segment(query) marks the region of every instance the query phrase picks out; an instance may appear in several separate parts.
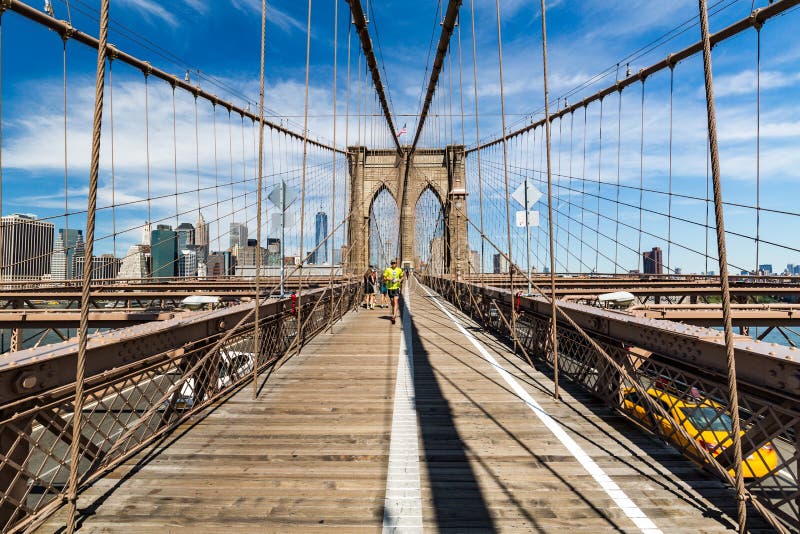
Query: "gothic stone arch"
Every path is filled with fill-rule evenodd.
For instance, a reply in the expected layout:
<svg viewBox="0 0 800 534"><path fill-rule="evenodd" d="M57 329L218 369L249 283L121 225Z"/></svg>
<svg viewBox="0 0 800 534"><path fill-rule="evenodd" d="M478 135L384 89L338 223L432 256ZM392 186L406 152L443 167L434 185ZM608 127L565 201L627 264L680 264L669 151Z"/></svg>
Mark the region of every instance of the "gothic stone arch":
<svg viewBox="0 0 800 534"><path fill-rule="evenodd" d="M385 187L395 199L400 213L400 242L401 266L414 268L414 218L416 203L427 188L431 188L443 203L446 241L446 270L451 273L466 272L467 256L467 219L458 213L458 207L466 214L466 200L464 154L464 145L450 145L443 149L417 149L412 156L409 147L404 147L402 153L392 149L368 149L362 146L350 147L348 153L350 180L350 207L351 211L348 234L349 256L349 272L359 274L365 271L369 262L368 251L369 211L375 197Z"/></svg>

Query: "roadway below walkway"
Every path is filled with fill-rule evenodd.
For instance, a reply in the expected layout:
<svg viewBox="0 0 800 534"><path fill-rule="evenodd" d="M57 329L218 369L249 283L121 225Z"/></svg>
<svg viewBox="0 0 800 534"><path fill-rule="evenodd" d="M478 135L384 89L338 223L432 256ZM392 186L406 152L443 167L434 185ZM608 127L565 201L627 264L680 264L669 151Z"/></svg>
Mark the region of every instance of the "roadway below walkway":
<svg viewBox="0 0 800 534"><path fill-rule="evenodd" d="M352 311L329 333L322 334L275 372L262 376L257 400L247 386L147 451L134 457L86 490L79 499L82 532L311 532L337 530L344 532L481 532L504 531L533 532L711 532L733 530L734 501L729 491L660 441L645 434L581 390L562 383L562 402L551 399L552 381L546 369L532 369L505 346L419 284L411 282L402 321L392 326L387 309ZM64 508L39 528L42 533L63 530ZM755 531L765 526L751 513Z"/></svg>

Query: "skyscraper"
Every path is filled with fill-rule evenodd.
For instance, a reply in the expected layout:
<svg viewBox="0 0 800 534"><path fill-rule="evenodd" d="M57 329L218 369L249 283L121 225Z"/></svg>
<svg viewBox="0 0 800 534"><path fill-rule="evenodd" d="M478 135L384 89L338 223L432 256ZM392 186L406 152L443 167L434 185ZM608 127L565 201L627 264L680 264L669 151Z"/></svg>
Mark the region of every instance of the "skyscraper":
<svg viewBox="0 0 800 534"><path fill-rule="evenodd" d="M312 263L319 264L323 264L328 263L328 243L326 239L328 232L328 218L326 212L320 211L316 213L315 224L316 243L317 248L314 254Z"/></svg>
<svg viewBox="0 0 800 534"><path fill-rule="evenodd" d="M190 223L180 223L176 230L178 237L178 244L179 250L187 250L191 246L195 246L195 227Z"/></svg>
<svg viewBox="0 0 800 534"><path fill-rule="evenodd" d="M210 236L209 229L210 225L204 220L202 213L198 212L198 219L195 225L194 238L194 243L197 254L197 259L198 263L205 263L209 253Z"/></svg>
<svg viewBox="0 0 800 534"><path fill-rule="evenodd" d="M662 251L659 247L653 247L652 251L647 251L643 252L643 270L645 274L663 274Z"/></svg>
<svg viewBox="0 0 800 534"><path fill-rule="evenodd" d="M82 230L72 229L58 229L56 236L51 263L51 278L54 280L60 280L71 279L82 276L82 272L74 272L74 260L76 253L76 247L78 242L83 243Z"/></svg>
<svg viewBox="0 0 800 534"><path fill-rule="evenodd" d="M496 274L509 272L509 263L507 258L501 254L493 254L493 272Z"/></svg>
<svg viewBox="0 0 800 534"><path fill-rule="evenodd" d="M183 277L193 277L197 275L198 265L197 258L197 254L195 250L183 249L180 253L178 265L178 276Z"/></svg>
<svg viewBox="0 0 800 534"><path fill-rule="evenodd" d="M79 279L83 277L83 267L78 268L76 263L78 258L85 258L85 244L83 238L82 233L78 233L77 238L75 242L73 255L70 261L72 277L71 278Z"/></svg>
<svg viewBox="0 0 800 534"><path fill-rule="evenodd" d="M152 226L149 221L143 225L142 230L142 239L141 244L149 246L150 245Z"/></svg>
<svg viewBox="0 0 800 534"><path fill-rule="evenodd" d="M0 236L0 242L2 246L2 255L0 259L0 278L7 280L24 279L39 279L46 275L50 275L51 259L54 242L54 223L37 220L36 215L14 214L2 217L2 230Z"/></svg>
<svg viewBox="0 0 800 534"><path fill-rule="evenodd" d="M237 246L243 247L247 246L248 238L248 229L246 224L242 223L231 222L229 228L230 249L233 250Z"/></svg>
<svg viewBox="0 0 800 534"><path fill-rule="evenodd" d="M172 277L176 276L178 255L178 246L177 233L171 229L169 225L158 225L157 229L151 232L151 251L152 275L154 278L165 277Z"/></svg>

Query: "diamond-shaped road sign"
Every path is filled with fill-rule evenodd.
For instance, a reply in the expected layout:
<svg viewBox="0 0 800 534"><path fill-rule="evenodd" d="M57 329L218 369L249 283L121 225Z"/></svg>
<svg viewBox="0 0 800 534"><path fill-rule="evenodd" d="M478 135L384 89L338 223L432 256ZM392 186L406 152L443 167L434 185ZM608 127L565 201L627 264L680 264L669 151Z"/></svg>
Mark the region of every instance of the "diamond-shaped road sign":
<svg viewBox="0 0 800 534"><path fill-rule="evenodd" d="M528 226L533 227L539 227L539 211L516 211L516 223L517 227L525 227L526 212L527 214L527 222Z"/></svg>
<svg viewBox="0 0 800 534"><path fill-rule="evenodd" d="M285 191L285 206L281 206L281 185L277 185L268 195L268 199L279 209L286 209L296 200L297 196L296 192L294 191L285 184L283 184Z"/></svg>
<svg viewBox="0 0 800 534"><path fill-rule="evenodd" d="M536 187L526 180L512 193L512 198L518 202L522 206L530 210L542 196L542 194ZM527 207L525 202L526 193L525 188L527 185Z"/></svg>

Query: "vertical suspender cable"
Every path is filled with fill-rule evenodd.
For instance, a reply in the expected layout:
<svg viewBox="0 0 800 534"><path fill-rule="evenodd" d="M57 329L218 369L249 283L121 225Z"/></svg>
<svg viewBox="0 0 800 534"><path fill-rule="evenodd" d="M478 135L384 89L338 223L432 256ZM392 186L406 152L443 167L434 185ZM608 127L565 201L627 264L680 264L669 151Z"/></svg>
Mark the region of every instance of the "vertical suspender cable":
<svg viewBox="0 0 800 534"><path fill-rule="evenodd" d="M172 88L172 111L173 119L172 123L173 127L173 169L175 189L175 223L177 228L179 221L179 215L180 211L179 206L179 188L177 166L177 139L176 116L176 103L175 86L173 83Z"/></svg>
<svg viewBox="0 0 800 534"><path fill-rule="evenodd" d="M512 242L510 220L508 161L507 135L505 117L502 41L501 26L500 4L499 0L496 0L496 11L498 43L499 73L499 79L501 110L502 141L503 151L503 162L505 186L506 228L507 232L510 293L511 321L511 335L514 340L514 351L516 354L516 314L514 306L514 264L512 258Z"/></svg>
<svg viewBox="0 0 800 534"><path fill-rule="evenodd" d="M257 398L258 390L258 380L260 345L260 308L262 304L261 293L261 274L262 255L261 251L262 215L263 164L264 148L264 104L265 82L265 54L266 32L266 0L261 1L261 29L260 52L259 97L259 130L257 182L257 195L256 238L257 242L255 258L255 286L254 313L253 356L253 399Z"/></svg>
<svg viewBox="0 0 800 534"><path fill-rule="evenodd" d="M72 534L75 529L75 516L77 505L77 499L80 456L84 388L84 377L88 336L89 293L93 250L100 153L100 147L106 61L108 41L109 0L102 0L101 6L96 81L96 86L89 182L84 266L83 271L78 351L76 368L75 395L72 424L72 438L70 446L70 466L67 493L68 506L66 532Z"/></svg>
<svg viewBox="0 0 800 534"><path fill-rule="evenodd" d="M619 228L619 218L620 196L620 184L621 162L621 124L622 102L622 91L621 87L618 91L618 124L617 139L618 143L617 152L617 173L616 196L616 214L615 221L616 225L615 234L615 246L614 269L615 274L618 274Z"/></svg>
<svg viewBox="0 0 800 534"><path fill-rule="evenodd" d="M214 101L212 110L213 112L213 118L212 125L214 140L213 146L214 158L215 190L216 223L217 227L217 250L221 250L220 241L221 234L220 229L219 194L219 178L218 155L218 149L216 109L217 104ZM206 258L206 268L208 265L208 258ZM206 277L209 273L206 269ZM209 248L210 246L210 235L209 237Z"/></svg>
<svg viewBox="0 0 800 534"><path fill-rule="evenodd" d="M571 200L572 190L573 170L572 166L573 160L573 143L574 121L574 111L570 113L570 139L569 162L568 171L569 177L568 188L568 192L567 196L570 200L567 207L568 211L567 216L567 259L566 268L567 272L571 272L569 266L569 260L572 253L570 244L571 238L571 233L572 219L571 214L573 202Z"/></svg>
<svg viewBox="0 0 800 534"><path fill-rule="evenodd" d="M757 34L757 85L756 89L757 93L757 109L756 132L756 215L756 245L754 273L759 271L760 235L760 193L761 189L760 180L760 160L761 106L761 91L760 86L761 70L760 66L761 50L761 23L757 23L755 27Z"/></svg>
<svg viewBox="0 0 800 534"><path fill-rule="evenodd" d="M598 167L597 201L597 212L596 240L595 251L595 273L599 272L599 248L600 226L600 203L601 193L602 171L602 153L603 131L604 98L600 98L600 104L599 127Z"/></svg>
<svg viewBox="0 0 800 534"><path fill-rule="evenodd" d="M641 121L640 144L640 173L639 196L639 217L638 240L637 257L638 255L638 269L641 273L643 270L642 242L643 220L642 212L643 208L643 173L644 151L645 112L645 80L644 77L641 81Z"/></svg>
<svg viewBox="0 0 800 534"><path fill-rule="evenodd" d="M352 23L348 23L347 68L346 102L345 139L345 150L349 147L350 102L351 58L351 45ZM343 231L343 236L349 236L353 210L348 201L350 188L350 184L347 183L345 188L344 205L347 215ZM349 266L353 248L350 244L348 238L347 259L342 254L341 265L342 275L345 275L345 263ZM347 171L346 176L350 176L349 163L346 167ZM347 164L347 158L344 162Z"/></svg>
<svg viewBox="0 0 800 534"><path fill-rule="evenodd" d="M305 207L306 187L308 136L309 89L310 55L312 0L308 0L307 41L305 83L305 92L303 138L302 174L301 185L300 246L300 274L298 283L297 300L297 323L298 327L297 338L297 350L298 354L303 344L302 323L301 317L302 313L302 279L303 275L302 268L306 259L304 256L304 237Z"/></svg>
<svg viewBox="0 0 800 534"><path fill-rule="evenodd" d="M338 0L334 0L334 54L333 62L334 66L333 75L333 146L336 147L337 135L337 100L338 50L338 20L339 4ZM336 231L334 230L331 236L331 245L330 270L329 290L330 296L330 314L329 323L331 330L334 319L334 312L335 300L333 292L334 266L333 255L336 243L335 239ZM332 178L333 184L331 196L331 226L336 227L336 176L337 154L335 150L332 151ZM327 249L327 242L325 246Z"/></svg>
<svg viewBox="0 0 800 534"><path fill-rule="evenodd" d="M198 103L198 96L196 93L194 96L195 135L196 153L196 165L197 187L198 221L202 220L201 207L201 187L200 178L199 155L199 136ZM180 260L182 253L179 249L178 252L179 263L174 270L174 274L176 275L180 274L179 270ZM203 233L206 237L203 239L207 241L207 234L205 226L203 222ZM208 246L207 242L204 246Z"/></svg>
<svg viewBox="0 0 800 534"><path fill-rule="evenodd" d="M667 260L666 265L668 270L672 267L671 259L671 214L672 202L673 156L673 104L674 82L674 72L675 64L670 61L670 82L669 105L669 141L668 196L667 231Z"/></svg>
<svg viewBox="0 0 800 534"><path fill-rule="evenodd" d="M457 22L458 28L458 45L459 67L459 94L460 102L461 124L461 144L465 146L465 133L464 122L465 118L464 111L463 78L463 73L462 50L460 16L460 14Z"/></svg>
<svg viewBox="0 0 800 534"><path fill-rule="evenodd" d="M551 348L553 352L554 378L554 390L553 395L555 399L559 399L558 374L558 354L555 279L555 264L553 224L551 150L551 129L548 98L547 50L546 31L546 11L545 0L541 0L542 40L543 74L544 105L545 119L547 176L548 188L548 213L550 268L551 320L550 328L551 340Z"/></svg>
<svg viewBox="0 0 800 534"><path fill-rule="evenodd" d="M69 235L69 200L68 177L68 134L67 111L67 43L68 37L66 33L61 35L63 40L62 65L63 101L63 156L64 166L63 171L64 177L65 211L65 231L64 246L68 261L65 277L70 278L77 278L77 274L72 269L76 262L68 260L75 255L70 255L69 250L70 241L68 237Z"/></svg>
<svg viewBox="0 0 800 534"><path fill-rule="evenodd" d="M146 133L145 137L146 143L146 167L147 189L147 211L148 213L146 231L149 228L152 221L151 214L151 195L150 172L150 157L149 134L149 70L144 70L145 90L145 113Z"/></svg>
<svg viewBox="0 0 800 534"><path fill-rule="evenodd" d="M2 95L2 82L3 78L2 59L3 48L2 27L2 23L4 10L0 10L0 281L3 277L3 248L4 244L3 233L4 229L3 224L3 164L2 156L3 138L3 125L2 104L3 100ZM4 352L4 347L0 344L0 352Z"/></svg>
<svg viewBox="0 0 800 534"><path fill-rule="evenodd" d="M725 237L722 189L718 142L717 137L712 70L711 48L706 0L699 0L700 20L703 49L703 61L708 123L708 134L711 156L711 160L719 269L722 292L723 315L728 374L728 383L730 402L730 414L732 422L731 436L733 440L735 480L737 496L738 528L740 533L746 532L746 493L743 476L741 432L735 362L727 256Z"/></svg>
<svg viewBox="0 0 800 534"><path fill-rule="evenodd" d="M585 266L589 266L583 261L584 235L585 224L584 219L585 210L586 188L586 151L588 127L587 110L587 106L583 105L584 113L583 145L582 168L582 175L581 182L582 186L581 203L580 239L579 247L580 263Z"/></svg>
<svg viewBox="0 0 800 534"><path fill-rule="evenodd" d="M110 152L111 160L111 211L112 221L112 250L114 258L117 258L117 242L116 221L115 182L115 139L114 118L113 95L113 61L114 57L112 52L108 59L109 91L109 112L110 126L111 148Z"/></svg>

